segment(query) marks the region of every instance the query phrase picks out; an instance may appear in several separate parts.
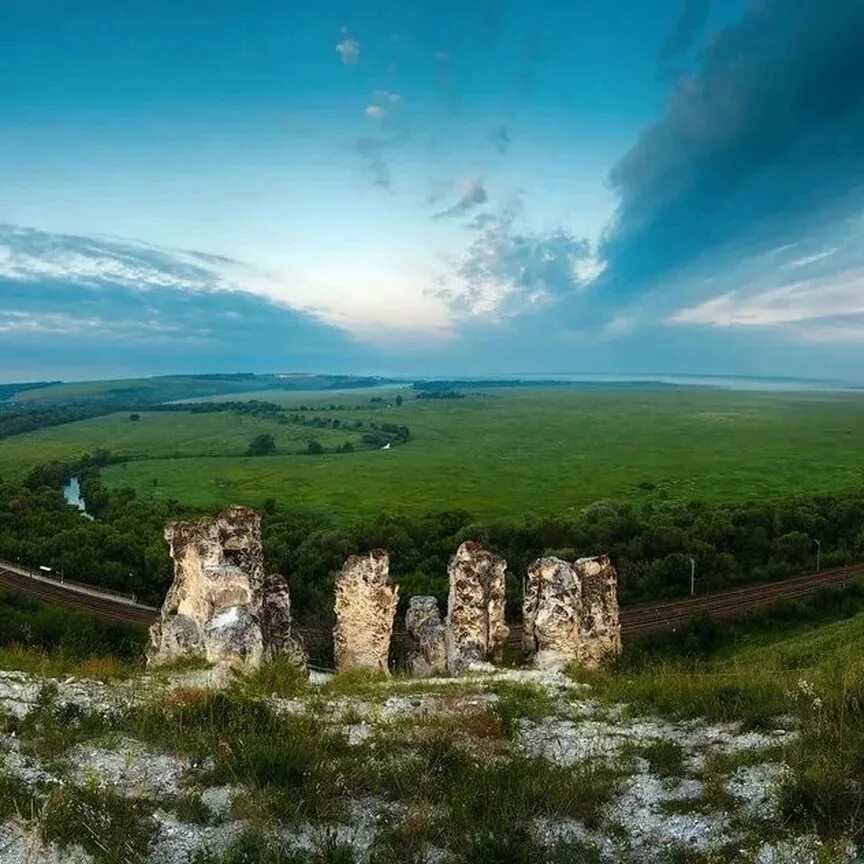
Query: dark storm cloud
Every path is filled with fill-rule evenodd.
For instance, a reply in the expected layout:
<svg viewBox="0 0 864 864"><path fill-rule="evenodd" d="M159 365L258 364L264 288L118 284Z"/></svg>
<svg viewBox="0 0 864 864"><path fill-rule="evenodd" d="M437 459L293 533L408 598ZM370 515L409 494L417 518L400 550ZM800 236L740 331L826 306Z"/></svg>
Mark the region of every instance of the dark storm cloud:
<svg viewBox="0 0 864 864"><path fill-rule="evenodd" d="M663 116L641 134L634 147L615 165L609 181L621 200L614 222L601 251L617 290L633 290L674 268L736 243L736 253L760 251L770 244L799 240L802 233L861 210L864 175L864 6L861 0L796 0L761 0L753 3L741 21L721 32L701 54L697 72L678 81L668 100Z"/></svg>
<svg viewBox="0 0 864 864"><path fill-rule="evenodd" d="M667 62L690 50L694 45L699 34L707 19L710 9L710 0L685 0L680 16L665 42L661 54L662 61Z"/></svg>

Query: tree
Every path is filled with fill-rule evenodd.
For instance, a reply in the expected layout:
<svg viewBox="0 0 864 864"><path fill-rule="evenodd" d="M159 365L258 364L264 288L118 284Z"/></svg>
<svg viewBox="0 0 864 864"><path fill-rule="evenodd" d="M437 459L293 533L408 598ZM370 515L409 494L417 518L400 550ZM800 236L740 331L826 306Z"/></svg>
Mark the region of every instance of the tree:
<svg viewBox="0 0 864 864"><path fill-rule="evenodd" d="M403 403L403 398L400 394L395 397L395 404L400 407Z"/></svg>
<svg viewBox="0 0 864 864"><path fill-rule="evenodd" d="M311 440L308 445L307 452L311 455L316 455L323 454L324 450L323 446L319 442L315 440Z"/></svg>
<svg viewBox="0 0 864 864"><path fill-rule="evenodd" d="M274 453L276 449L273 435L269 433L262 433L254 437L248 446L248 455L257 456L269 455Z"/></svg>
<svg viewBox="0 0 864 864"><path fill-rule="evenodd" d="M133 422L136 422L140 420L140 414L138 413L131 413L129 416L129 420Z"/></svg>

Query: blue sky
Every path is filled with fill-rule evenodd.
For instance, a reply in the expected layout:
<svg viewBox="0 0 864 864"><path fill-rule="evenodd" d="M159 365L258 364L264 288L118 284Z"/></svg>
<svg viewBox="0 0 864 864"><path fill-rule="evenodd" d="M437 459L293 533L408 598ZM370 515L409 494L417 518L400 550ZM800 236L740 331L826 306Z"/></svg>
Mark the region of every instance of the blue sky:
<svg viewBox="0 0 864 864"><path fill-rule="evenodd" d="M423 374L688 372L864 378L864 5L857 0L647 0L414 2L248 3L6 0L0 50L0 379L71 378L179 371L306 370Z"/></svg>

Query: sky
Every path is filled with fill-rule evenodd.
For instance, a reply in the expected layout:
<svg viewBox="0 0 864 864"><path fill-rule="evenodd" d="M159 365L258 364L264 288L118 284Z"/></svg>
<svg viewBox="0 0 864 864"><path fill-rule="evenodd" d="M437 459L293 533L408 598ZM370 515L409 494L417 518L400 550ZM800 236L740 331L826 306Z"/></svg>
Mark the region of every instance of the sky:
<svg viewBox="0 0 864 864"><path fill-rule="evenodd" d="M864 4L857 0L567 0L361 0L300 4L291 0L214 3L210 0L5 0L0 42L0 380L72 379L176 372L307 371L421 375L674 373L864 379Z"/></svg>

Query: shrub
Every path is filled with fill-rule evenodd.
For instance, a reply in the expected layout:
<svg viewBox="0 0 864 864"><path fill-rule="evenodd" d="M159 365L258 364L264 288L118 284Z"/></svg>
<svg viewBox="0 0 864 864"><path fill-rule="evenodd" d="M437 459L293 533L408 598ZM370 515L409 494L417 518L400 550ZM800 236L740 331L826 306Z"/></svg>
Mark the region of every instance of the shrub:
<svg viewBox="0 0 864 864"><path fill-rule="evenodd" d="M273 435L269 433L262 433L254 437L248 446L247 455L257 456L270 455L274 453L276 449L275 442Z"/></svg>

